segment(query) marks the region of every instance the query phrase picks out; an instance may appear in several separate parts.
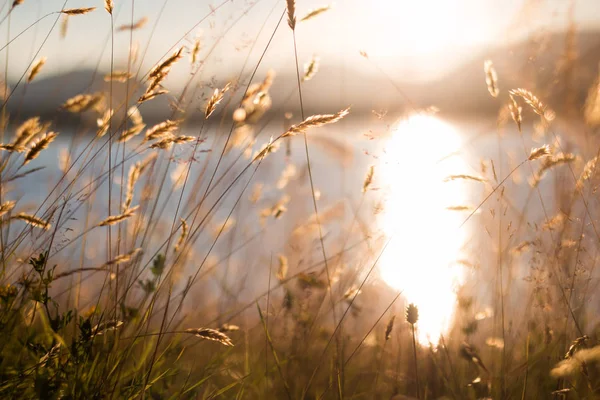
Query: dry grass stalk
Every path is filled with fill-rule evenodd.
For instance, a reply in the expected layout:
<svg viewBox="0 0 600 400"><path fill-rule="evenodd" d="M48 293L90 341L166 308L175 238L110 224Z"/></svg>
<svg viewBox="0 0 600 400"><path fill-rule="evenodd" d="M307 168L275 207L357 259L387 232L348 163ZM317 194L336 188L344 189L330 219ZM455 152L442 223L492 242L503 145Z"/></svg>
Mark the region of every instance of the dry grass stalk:
<svg viewBox="0 0 600 400"><path fill-rule="evenodd" d="M518 88L510 91L510 94L521 97L533 110L537 114L544 117L546 109L546 107L534 94L527 90L522 88Z"/></svg>
<svg viewBox="0 0 600 400"><path fill-rule="evenodd" d="M138 20L132 24L129 24L121 25L115 29L117 32L126 31L131 31L143 28L148 22L148 18L147 17L143 17Z"/></svg>
<svg viewBox="0 0 600 400"><path fill-rule="evenodd" d="M484 69L486 77L486 82L488 90L491 96L495 98L498 97L499 92L498 85L497 77L497 73L495 69L491 60L486 60L484 63Z"/></svg>
<svg viewBox="0 0 600 400"><path fill-rule="evenodd" d="M15 149L20 149L20 151L24 151L25 147L29 144L34 137L45 131L50 127L50 123L40 124L40 120L39 117L33 117L23 122L17 129L12 144Z"/></svg>
<svg viewBox="0 0 600 400"><path fill-rule="evenodd" d="M316 56L313 56L309 62L304 64L304 74L302 78L303 82L311 80L316 74L318 71L320 58Z"/></svg>
<svg viewBox="0 0 600 400"><path fill-rule="evenodd" d="M168 91L166 90L156 90L158 91L147 92L138 99L138 103L142 103L149 100L153 99L158 96L161 95L168 93Z"/></svg>
<svg viewBox="0 0 600 400"><path fill-rule="evenodd" d="M390 319L386 327L385 334L385 339L386 341L390 339L394 324L395 319L395 315L393 315Z"/></svg>
<svg viewBox="0 0 600 400"><path fill-rule="evenodd" d="M115 81L123 83L130 79L134 75L129 72L125 71L114 71L110 74L108 74L104 76L104 81L107 82L111 81Z"/></svg>
<svg viewBox="0 0 600 400"><path fill-rule="evenodd" d="M0 217L1 217L12 210L16 204L16 202L14 201L6 201L0 205Z"/></svg>
<svg viewBox="0 0 600 400"><path fill-rule="evenodd" d="M69 16L67 15L63 15L61 19L60 31L60 35L61 39L64 39L66 37L68 30L68 26Z"/></svg>
<svg viewBox="0 0 600 400"><path fill-rule="evenodd" d="M113 0L105 0L105 9L108 13L112 15L113 9L114 7Z"/></svg>
<svg viewBox="0 0 600 400"><path fill-rule="evenodd" d="M42 57L36 61L33 65L29 74L27 80L28 83L32 81L39 73L44 65L46 63L47 59L46 57Z"/></svg>
<svg viewBox="0 0 600 400"><path fill-rule="evenodd" d="M517 125L517 126L520 132L521 131L522 119L522 107L518 105L518 104L512 94L510 96L511 101L508 106L508 108L511 114L511 116L513 120Z"/></svg>
<svg viewBox="0 0 600 400"><path fill-rule="evenodd" d="M281 137L293 136L299 133L305 132L309 128L322 126L323 125L337 122L349 114L349 107L334 114L317 115L309 116L303 121L298 124L291 126Z"/></svg>
<svg viewBox="0 0 600 400"><path fill-rule="evenodd" d="M295 0L286 0L288 19L288 23L289 27L293 30L295 30L296 21L295 10Z"/></svg>
<svg viewBox="0 0 600 400"><path fill-rule="evenodd" d="M260 218L263 223L265 218L272 216L276 219L280 218L287 209L286 205L290 202L290 197L287 195L283 195L282 198L277 201L273 206L263 209L259 214Z"/></svg>
<svg viewBox="0 0 600 400"><path fill-rule="evenodd" d="M67 15L83 15L93 11L97 8L95 7L88 7L86 8L79 8L65 9L60 12L64 14Z"/></svg>
<svg viewBox="0 0 600 400"><path fill-rule="evenodd" d="M40 228L48 231L51 226L48 222L42 219L26 213L21 212L12 217L14 219L21 220L34 227Z"/></svg>
<svg viewBox="0 0 600 400"><path fill-rule="evenodd" d="M254 162L258 160L263 160L266 155L274 152L279 148L279 144L274 142L274 140L272 136L271 136L268 143L264 144L261 150L257 151L253 158L252 162Z"/></svg>
<svg viewBox="0 0 600 400"><path fill-rule="evenodd" d="M278 262L279 264L277 274L277 278L280 282L284 280L287 276L289 265L288 260L286 256L282 254L278 254Z"/></svg>
<svg viewBox="0 0 600 400"><path fill-rule="evenodd" d="M450 206L446 207L447 210L452 211L472 211L473 209L473 207L472 206L464 205L458 205L454 206Z"/></svg>
<svg viewBox="0 0 600 400"><path fill-rule="evenodd" d="M217 105L223 100L224 94L228 91L230 87L230 83L227 83L221 90L215 89L213 93L206 106L205 115L205 119L208 119L215 110Z"/></svg>
<svg viewBox="0 0 600 400"><path fill-rule="evenodd" d="M366 193L372 183L374 174L374 167L375 166L371 165L366 175L363 183L362 192Z"/></svg>
<svg viewBox="0 0 600 400"><path fill-rule="evenodd" d="M542 147L532 149L528 158L529 161L531 161L545 157L549 156L551 154L550 149L551 148L547 145L540 146Z"/></svg>
<svg viewBox="0 0 600 400"><path fill-rule="evenodd" d="M135 206L135 207L127 209L121 214L113 216L110 216L104 220L99 223L98 226L109 226L117 224L135 215L135 211L139 208L139 206Z"/></svg>
<svg viewBox="0 0 600 400"><path fill-rule="evenodd" d="M30 148L25 157L24 165L35 159L39 155L41 151L47 148L52 141L56 138L58 134L53 132L48 132L50 133L45 134L33 143L31 144Z"/></svg>
<svg viewBox="0 0 600 400"><path fill-rule="evenodd" d="M455 175L449 175L442 181L447 182L455 180L470 180L480 182L486 182L486 179L482 178L482 177L465 174L459 174Z"/></svg>
<svg viewBox="0 0 600 400"><path fill-rule="evenodd" d="M199 54L201 49L201 43L200 38L196 38L192 49L190 55L191 60L191 64L194 65L198 62L199 58Z"/></svg>
<svg viewBox="0 0 600 400"><path fill-rule="evenodd" d="M174 247L174 253L175 253L179 252L183 245L185 240L187 237L189 228L187 223L185 219L181 218L181 232L177 242L175 246Z"/></svg>
<svg viewBox="0 0 600 400"><path fill-rule="evenodd" d="M576 186L580 191L583 187L584 182L591 178L594 174L596 170L596 166L598 158L599 157L595 157L591 159L585 164L585 165L583 170L576 184Z"/></svg>
<svg viewBox="0 0 600 400"><path fill-rule="evenodd" d="M571 153L558 153L560 154L550 156L544 159L539 169L532 178L530 183L532 187L536 187L540 182L544 176L547 171L557 166L573 162L576 160L576 156Z"/></svg>
<svg viewBox="0 0 600 400"><path fill-rule="evenodd" d="M23 147L18 147L12 144L0 144L0 150L2 150L10 152L20 152L24 151L25 148Z"/></svg>
<svg viewBox="0 0 600 400"><path fill-rule="evenodd" d="M93 94L83 94L77 95L69 99L60 107L64 110L75 113L83 112L89 110L93 108L97 108L101 104L104 99L103 93L97 93Z"/></svg>
<svg viewBox="0 0 600 400"><path fill-rule="evenodd" d="M128 141L138 134L144 129L146 125L142 123L143 124L137 125L135 125L123 132L119 138L118 139L119 142L126 142Z"/></svg>
<svg viewBox="0 0 600 400"><path fill-rule="evenodd" d="M112 320L104 322L103 322L93 327L91 331L92 335L94 335L98 336L103 334L106 332L115 330L121 326L122 326L124 322L119 320Z"/></svg>
<svg viewBox="0 0 600 400"><path fill-rule="evenodd" d="M128 109L127 114L134 126L135 125L139 125L143 124L143 120L140 112L138 107L136 106L132 106Z"/></svg>
<svg viewBox="0 0 600 400"><path fill-rule="evenodd" d="M325 6L319 7L311 10L303 17L300 20L300 22L306 21L316 17L317 16L331 9L331 5L327 5Z"/></svg>
<svg viewBox="0 0 600 400"><path fill-rule="evenodd" d="M133 200L135 185L139 179L141 175L142 170L142 166L141 162L137 162L131 166L128 175L128 179L127 183L126 194L123 209L125 211L130 209L131 204Z"/></svg>
<svg viewBox="0 0 600 400"><path fill-rule="evenodd" d="M207 328L199 328L195 329L191 328L186 330L186 332L194 335L201 338L218 342L226 346L233 346L231 339L226 335L218 330Z"/></svg>
<svg viewBox="0 0 600 400"><path fill-rule="evenodd" d="M109 266L118 264L131 261L132 258L139 253L142 249L141 248L137 248L127 253L119 255L105 263L104 266Z"/></svg>
<svg viewBox="0 0 600 400"><path fill-rule="evenodd" d="M155 140L157 139L161 139L176 131L179 127L181 120L167 120L155 125L147 130L145 136L145 141Z"/></svg>
<svg viewBox="0 0 600 400"><path fill-rule="evenodd" d="M97 134L96 132L97 137L102 137L105 135L109 128L109 123L113 115L113 109L109 109L104 112L102 118L98 118L96 122L97 122L98 129Z"/></svg>
<svg viewBox="0 0 600 400"><path fill-rule="evenodd" d="M149 80L153 80L161 75L167 75L174 63L178 61L182 56L183 51L185 47L182 46L169 57L165 60L154 67L152 69L149 74Z"/></svg>
<svg viewBox="0 0 600 400"><path fill-rule="evenodd" d="M151 145L150 148L155 149L168 149L174 144L181 144L189 142L196 140L196 137L183 135L177 136L171 135L173 134L169 134L159 141Z"/></svg>
<svg viewBox="0 0 600 400"><path fill-rule="evenodd" d="M226 332L239 331L239 326L232 324L224 323L219 329L219 331L224 333Z"/></svg>

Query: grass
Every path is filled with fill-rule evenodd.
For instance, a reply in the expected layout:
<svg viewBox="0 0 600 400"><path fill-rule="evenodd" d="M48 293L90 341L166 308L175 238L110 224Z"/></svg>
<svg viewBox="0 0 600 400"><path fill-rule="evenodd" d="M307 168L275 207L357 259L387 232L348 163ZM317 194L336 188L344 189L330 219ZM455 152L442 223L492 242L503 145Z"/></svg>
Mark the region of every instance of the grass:
<svg viewBox="0 0 600 400"><path fill-rule="evenodd" d="M343 188L335 197L323 184L335 172L322 170L320 158L328 158L345 172L355 150L326 137L336 129L349 131L360 120L351 107L305 116L311 98L305 93L327 55L312 56L301 73L298 52L303 23L337 11L326 4L297 17L295 1L275 5L272 13L282 12L263 49L255 38L237 78L218 85L203 75L202 64L209 63L228 31L220 32L210 44L189 35L227 3L218 4L146 71L142 66L146 53L136 53L132 34L150 21L145 17L134 19L134 0L131 21L114 29L114 18L120 6L106 0L103 8L63 8L36 20L27 31L47 17L57 19L20 78L3 97L0 143L0 394L1 398L115 398L464 399L595 398L600 396L600 378L595 264L599 247L596 163L600 152L593 135L598 119L598 81L591 82L585 108L573 111L568 104L549 104L537 90L502 88L502 77L489 59L483 65L479 82L498 106L498 159L484 159L470 174L450 170L445 181L465 182L482 190L476 206L453 204L446 212L462 214L471 236L462 261L468 279L456 289L456 314L450 329L436 341L418 341L420 309L377 278L380 257L394 243L376 226L382 211L377 159L352 181L350 201ZM9 116L6 105L19 101L16 88L34 83L52 60L40 54L61 17L64 33L70 19L85 19L95 12L110 15L110 70L103 75L107 90L86 92L65 100L53 118ZM282 90L273 71L262 73L263 57L282 30L291 29L288 46L293 53L294 84L282 106L300 114L273 112L273 92ZM34 205L21 192L52 160L59 174ZM0 28L8 28L11 39L0 46L5 58L4 72L14 69L9 53L23 33L10 33L10 22L22 1L0 6ZM586 147L560 134L555 122L567 115L584 125ZM357 52L409 104L408 116L432 112L418 107L365 51ZM503 163L505 131L518 132L522 153L509 168ZM167 98L171 104L169 117L159 122L144 121L144 105ZM115 33L130 34L126 62L115 60ZM189 72L182 89L173 89L172 70ZM395 122L384 112L375 112L378 124ZM418 285L434 302L437 294L423 281ZM577 64L572 48L565 49L566 63ZM55 146L63 146L58 161L49 155ZM61 130L66 114L73 123ZM529 181L516 180L523 173Z"/></svg>

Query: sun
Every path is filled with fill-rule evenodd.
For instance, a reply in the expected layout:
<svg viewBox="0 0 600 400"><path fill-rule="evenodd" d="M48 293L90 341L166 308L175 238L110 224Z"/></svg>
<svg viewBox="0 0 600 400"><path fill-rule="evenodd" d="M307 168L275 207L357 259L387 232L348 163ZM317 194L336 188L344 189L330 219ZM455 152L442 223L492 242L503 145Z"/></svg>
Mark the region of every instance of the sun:
<svg viewBox="0 0 600 400"><path fill-rule="evenodd" d="M379 264L381 278L390 286L402 291L407 301L413 303L419 308L418 337L422 343L435 342L448 329L453 317L456 300L456 287L463 281L463 270L454 262L459 258L466 234L459 226L465 217L464 213L448 210L452 206L464 205L466 201L466 189L460 181L445 182L444 178L450 175L465 172L466 166L463 160L454 154L460 147L460 137L451 125L429 115L415 115L400 123L385 145L385 155L381 157L378 168L380 184L385 191L385 207L378 219L379 226L391 241L383 253Z"/></svg>

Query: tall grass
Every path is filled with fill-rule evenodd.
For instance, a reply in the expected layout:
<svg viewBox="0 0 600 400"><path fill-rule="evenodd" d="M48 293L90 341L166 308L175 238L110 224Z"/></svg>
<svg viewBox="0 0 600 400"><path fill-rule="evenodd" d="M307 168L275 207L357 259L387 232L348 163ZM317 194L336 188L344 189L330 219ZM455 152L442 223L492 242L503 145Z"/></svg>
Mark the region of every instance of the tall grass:
<svg viewBox="0 0 600 400"><path fill-rule="evenodd" d="M30 24L28 31L46 18L56 19L18 81L0 89L2 108L0 127L0 397L6 398L377 398L465 399L592 398L600 396L599 353L596 305L598 242L597 168L598 79L591 83L584 109L573 111L568 104L547 104L541 89L503 88L502 75L488 59L476 80L497 104L498 159L483 159L472 174L449 170L447 181L466 181L482 189L473 204L448 207L448 212L461 212L472 236L460 262L468 278L457 290L456 312L451 329L429 343L418 342L419 308L377 278L378 262L392 241L376 227L381 198L378 166L353 159L361 150L326 136L338 129L348 133L365 118L349 107L305 115L305 107L313 101L304 89L313 83L324 55L311 57L301 73L299 51L302 24L337 10L328 5L297 14L302 4L289 0L272 8L279 22L267 18L249 47L248 56L236 77L206 77L202 67L213 62L221 42L256 3L250 2L231 17L232 23L209 42L193 35L200 26L210 30L209 19L219 14L228 1L218 4L148 69L144 67L151 38L140 53L132 35L150 21L135 14L136 1L131 2L131 21L115 27L115 18L123 5L107 0L99 7L61 8ZM26 88L40 79L52 61L42 55L49 35L68 35L68 20L89 18L92 13L104 13L110 36L110 70L95 70L107 84L64 100L53 117L8 115L8 105L27 102ZM295 73L292 87L277 86L277 75L261 63L278 35L289 37L290 67ZM9 56L24 32L11 32L10 23L22 0L0 6L0 29L8 29L8 40L0 46L5 61L4 74L14 69ZM418 107L376 61L357 49L356 58L373 68L409 104L403 118L432 111ZM517 132L523 153L512 166L503 164L505 131ZM352 187L334 191L334 172L321 167L321 157L338 166ZM152 121L145 106L162 101L169 104L167 119ZM115 59L116 33L129 34L126 61ZM559 123L567 118L586 133L574 139L563 135ZM380 129L395 117L374 111L373 125ZM572 48L567 46L561 68L578 63ZM174 71L188 73L181 89L171 80ZM273 105L274 92L285 91L284 104ZM261 49L258 39L263 30L270 37ZM350 167L366 173L354 178ZM54 30L62 17L62 33ZM407 196L420 196L407 187ZM427 281L418 287L427 292Z"/></svg>

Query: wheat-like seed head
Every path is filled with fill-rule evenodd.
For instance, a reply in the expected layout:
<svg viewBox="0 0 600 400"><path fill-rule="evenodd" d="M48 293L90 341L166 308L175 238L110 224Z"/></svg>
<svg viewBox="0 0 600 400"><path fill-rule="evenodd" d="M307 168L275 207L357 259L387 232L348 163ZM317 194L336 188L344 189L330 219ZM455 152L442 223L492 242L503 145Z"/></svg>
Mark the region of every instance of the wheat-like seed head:
<svg viewBox="0 0 600 400"><path fill-rule="evenodd" d="M226 346L233 346L231 339L226 335L218 330L207 328L199 328L195 329L191 328L186 330L186 332L194 335L201 338L216 341Z"/></svg>
<svg viewBox="0 0 600 400"><path fill-rule="evenodd" d="M182 247L184 242L187 237L188 233L188 225L185 219L181 218L181 232L177 242L175 246L174 247L174 251L175 253L179 252Z"/></svg>
<svg viewBox="0 0 600 400"><path fill-rule="evenodd" d="M286 256L282 254L278 254L278 259L279 265L277 273L277 278L279 281L283 281L286 277L288 272L289 266L288 260Z"/></svg>
<svg viewBox="0 0 600 400"><path fill-rule="evenodd" d="M45 131L50 127L50 123L40 124L40 120L39 117L33 117L23 122L17 129L14 138L12 145L16 148L24 150L24 147L28 145L34 137Z"/></svg>
<svg viewBox="0 0 600 400"><path fill-rule="evenodd" d="M11 7L13 8L17 6L22 4L25 1L23 0L14 0Z"/></svg>
<svg viewBox="0 0 600 400"><path fill-rule="evenodd" d="M393 315L390 319L386 327L385 334L385 339L386 341L390 339L394 324L395 319L395 315Z"/></svg>
<svg viewBox="0 0 600 400"><path fill-rule="evenodd" d="M6 201L0 205L0 217L1 217L13 209L16 204L16 202L14 201Z"/></svg>
<svg viewBox="0 0 600 400"><path fill-rule="evenodd" d="M121 214L113 216L110 216L104 220L99 223L98 226L108 226L117 224L135 215L135 211L140 207L136 206L128 209Z"/></svg>
<svg viewBox="0 0 600 400"><path fill-rule="evenodd" d="M46 221L42 219L26 213L22 212L13 216L13 219L21 220L34 227L40 228L45 230L49 230L50 228L50 224Z"/></svg>
<svg viewBox="0 0 600 400"><path fill-rule="evenodd" d="M540 146L542 147L532 149L528 158L529 162L543 157L549 156L551 154L550 147L547 145Z"/></svg>
<svg viewBox="0 0 600 400"><path fill-rule="evenodd" d="M123 132L117 140L119 141L117 142L126 142L128 141L138 134L144 129L146 125L145 124L141 124L139 125L135 125Z"/></svg>
<svg viewBox="0 0 600 400"><path fill-rule="evenodd" d="M281 137L293 136L299 133L305 132L309 128L322 126L323 125L337 122L349 114L349 107L334 114L317 115L309 116L303 121L298 124L291 126Z"/></svg>
<svg viewBox="0 0 600 400"><path fill-rule="evenodd" d="M146 101L153 99L158 96L161 95L168 93L168 91L166 90L157 90L159 91L155 91L148 93L148 92L143 95L138 99L138 103L140 103L140 104Z"/></svg>
<svg viewBox="0 0 600 400"><path fill-rule="evenodd" d="M98 128L97 134L96 132L97 137L101 137L105 135L108 130L110 125L110 121L113 115L113 109L109 109L104 112L103 117L96 120Z"/></svg>
<svg viewBox="0 0 600 400"><path fill-rule="evenodd" d="M497 74L495 69L491 60L486 60L484 63L484 70L486 77L486 82L489 92L492 97L498 97L499 91L498 87Z"/></svg>
<svg viewBox="0 0 600 400"><path fill-rule="evenodd" d="M117 32L126 31L131 31L143 28L148 22L148 18L147 17L143 17L138 20L132 24L130 24L120 25L116 30Z"/></svg>
<svg viewBox="0 0 600 400"><path fill-rule="evenodd" d="M105 0L105 9L108 13L112 15L113 9L114 7L113 0Z"/></svg>
<svg viewBox="0 0 600 400"><path fill-rule="evenodd" d="M105 82L114 81L123 83L130 79L134 75L129 72L125 71L114 71L110 74L108 74L104 76L104 80Z"/></svg>
<svg viewBox="0 0 600 400"><path fill-rule="evenodd" d="M137 248L127 253L119 255L105 263L104 266L109 266L118 264L131 261L132 258L136 255L141 252L142 248Z"/></svg>
<svg viewBox="0 0 600 400"><path fill-rule="evenodd" d="M286 0L288 19L288 23L289 27L293 30L295 30L296 21L295 10L295 0Z"/></svg>
<svg viewBox="0 0 600 400"><path fill-rule="evenodd" d="M484 182L487 180L483 178L478 176L477 176L465 174L459 174L455 175L449 175L442 181L447 182L455 180L470 180L480 182Z"/></svg>
<svg viewBox="0 0 600 400"><path fill-rule="evenodd" d="M590 159L585 165L583 170L576 184L576 186L580 191L583 187L584 182L592 177L596 170L597 160L598 162L598 157L593 157L595 158Z"/></svg>
<svg viewBox="0 0 600 400"><path fill-rule="evenodd" d="M149 79L153 79L160 75L166 75L169 71L173 64L179 60L182 56L183 51L185 47L182 46L169 57L165 60L157 65L150 71L149 75Z"/></svg>
<svg viewBox="0 0 600 400"><path fill-rule="evenodd" d="M67 15L81 15L86 14L95 10L97 8L95 7L89 7L85 8L77 8L65 9L60 12L64 14Z"/></svg>
<svg viewBox="0 0 600 400"><path fill-rule="evenodd" d="M44 65L46 63L47 59L46 57L42 57L36 61L33 65L30 72L28 77L27 80L28 83L32 81L39 73Z"/></svg>
<svg viewBox="0 0 600 400"><path fill-rule="evenodd" d="M109 321L103 322L93 327L91 331L92 335L96 335L97 336L102 335L106 332L115 330L121 326L122 326L124 322L119 320L111 320Z"/></svg>
<svg viewBox="0 0 600 400"><path fill-rule="evenodd" d="M304 66L304 74L302 78L302 81L308 81L312 79L316 74L318 72L320 59L317 56L313 56L311 60L307 63Z"/></svg>
<svg viewBox="0 0 600 400"><path fill-rule="evenodd" d="M310 10L305 16L300 19L300 22L306 21L312 19L321 14L331 9L331 5L328 5L320 7Z"/></svg>
<svg viewBox="0 0 600 400"><path fill-rule="evenodd" d="M83 94L77 95L67 100L61 107L64 110L75 113L83 112L89 110L93 108L98 108L104 100L104 95L101 93L96 93L92 94Z"/></svg>
<svg viewBox="0 0 600 400"><path fill-rule="evenodd" d="M176 131L179 127L181 120L167 120L155 125L146 131L145 138L144 140L147 141L161 139Z"/></svg>
<svg viewBox="0 0 600 400"><path fill-rule="evenodd" d="M370 166L368 171L366 175L363 183L362 192L365 193L366 193L372 183L373 178L374 174L374 165Z"/></svg>
<svg viewBox="0 0 600 400"><path fill-rule="evenodd" d="M417 323L419 316L418 312L418 308L412 303L407 306L406 311L406 318L407 322L413 325Z"/></svg>
<svg viewBox="0 0 600 400"><path fill-rule="evenodd" d="M227 83L221 90L215 89L212 95L207 104L205 112L205 119L208 119L215 110L217 105L223 100L224 94L228 91L230 87L230 83Z"/></svg>
<svg viewBox="0 0 600 400"><path fill-rule="evenodd" d="M191 62L192 65L195 65L199 59L199 55L201 48L201 43L200 38L196 38L194 42L194 45L190 54Z"/></svg>
<svg viewBox="0 0 600 400"><path fill-rule="evenodd" d="M35 159L39 155L41 151L47 148L51 142L55 139L58 134L53 132L48 132L50 133L45 134L36 141L31 145L29 150L26 155L24 162L24 165Z"/></svg>
<svg viewBox="0 0 600 400"><path fill-rule="evenodd" d="M532 109L535 113L543 117L544 117L546 110L546 106L531 92L527 90L522 88L518 88L510 91L510 94L521 97Z"/></svg>

